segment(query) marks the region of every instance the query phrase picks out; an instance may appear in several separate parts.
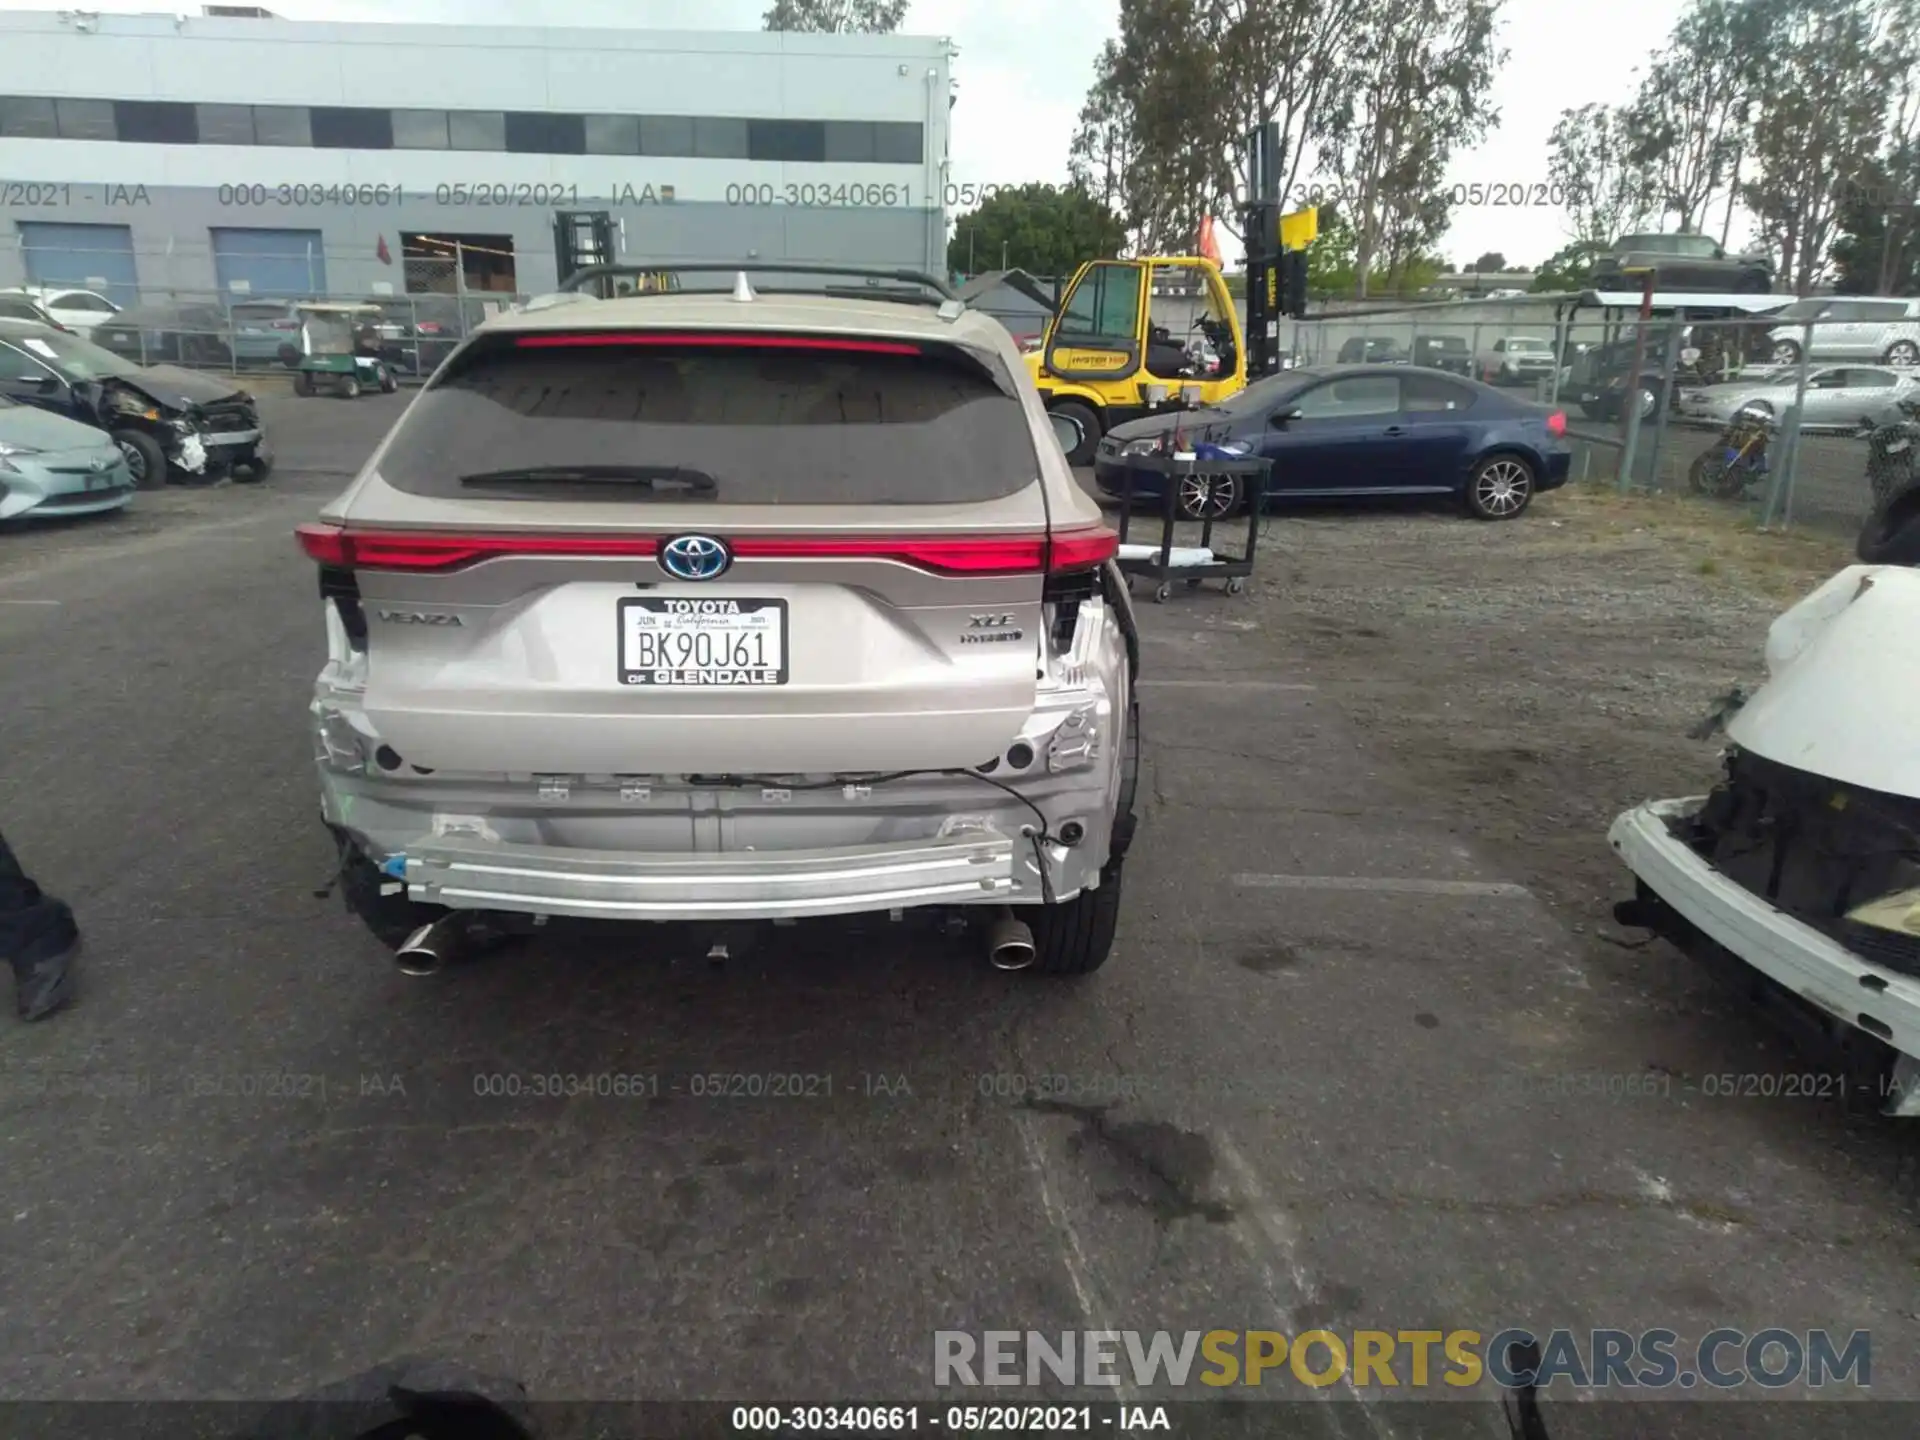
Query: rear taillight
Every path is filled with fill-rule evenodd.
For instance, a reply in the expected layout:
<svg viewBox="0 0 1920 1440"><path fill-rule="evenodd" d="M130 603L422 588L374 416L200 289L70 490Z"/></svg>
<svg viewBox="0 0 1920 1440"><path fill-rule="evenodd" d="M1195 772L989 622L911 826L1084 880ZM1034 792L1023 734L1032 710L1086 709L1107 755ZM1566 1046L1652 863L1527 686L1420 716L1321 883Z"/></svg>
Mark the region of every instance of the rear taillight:
<svg viewBox="0 0 1920 1440"><path fill-rule="evenodd" d="M295 320L285 319L271 321L268 328L278 331L290 332L299 329L299 322Z"/></svg>
<svg viewBox="0 0 1920 1440"><path fill-rule="evenodd" d="M1069 574L1094 569L1117 556L1119 542L1117 533L1101 527L1089 530L1065 532L1052 537L1047 567L1050 574Z"/></svg>
<svg viewBox="0 0 1920 1440"><path fill-rule="evenodd" d="M1563 437L1567 432L1567 421L1564 412L1556 411L1548 415L1546 422L1546 427L1550 435L1557 437Z"/></svg>
<svg viewBox="0 0 1920 1440"><path fill-rule="evenodd" d="M433 322L422 322L415 326L416 333L423 335L437 335L441 333L443 328L440 324Z"/></svg>
<svg viewBox="0 0 1920 1440"><path fill-rule="evenodd" d="M1117 553L1117 536L1104 528L1044 537L747 536L727 541L737 559L884 560L944 575L1067 574L1091 570ZM622 535L459 535L401 532L347 531L334 524L309 524L295 532L306 555L325 567L443 573L489 559L509 556L652 557L660 543L658 537Z"/></svg>
<svg viewBox="0 0 1920 1440"><path fill-rule="evenodd" d="M559 535L458 535L400 532L350 532L331 524L300 525L296 532L302 549L321 565L345 568L432 572L455 570L486 559L508 556L652 557L658 545L652 536L601 535L581 536Z"/></svg>

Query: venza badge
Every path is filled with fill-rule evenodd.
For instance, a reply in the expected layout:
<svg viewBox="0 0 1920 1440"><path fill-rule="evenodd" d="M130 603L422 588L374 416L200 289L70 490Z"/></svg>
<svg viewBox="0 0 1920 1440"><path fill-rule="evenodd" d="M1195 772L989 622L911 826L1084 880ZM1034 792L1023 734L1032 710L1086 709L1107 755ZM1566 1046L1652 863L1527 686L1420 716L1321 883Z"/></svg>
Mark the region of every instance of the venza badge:
<svg viewBox="0 0 1920 1440"><path fill-rule="evenodd" d="M682 535L669 540L660 548L659 561L662 569L675 578L690 581L712 580L722 574L731 566L732 556L724 541L704 535Z"/></svg>

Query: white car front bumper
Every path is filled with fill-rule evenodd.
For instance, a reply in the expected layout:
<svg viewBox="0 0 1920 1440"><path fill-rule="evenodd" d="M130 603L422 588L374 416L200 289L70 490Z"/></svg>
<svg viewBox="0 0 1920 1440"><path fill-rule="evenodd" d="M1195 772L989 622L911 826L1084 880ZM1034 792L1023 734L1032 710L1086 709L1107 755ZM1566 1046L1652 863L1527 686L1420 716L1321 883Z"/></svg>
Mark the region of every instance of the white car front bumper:
<svg viewBox="0 0 1920 1440"><path fill-rule="evenodd" d="M1711 940L1827 1014L1892 1046L1902 1056L1890 1083L1885 1108L1887 1114L1920 1119L1920 979L1873 965L1813 928L1789 916L1719 872L1671 833L1668 822L1700 808L1702 797L1647 802L1619 816L1609 831L1610 843L1630 871L1672 909Z"/></svg>

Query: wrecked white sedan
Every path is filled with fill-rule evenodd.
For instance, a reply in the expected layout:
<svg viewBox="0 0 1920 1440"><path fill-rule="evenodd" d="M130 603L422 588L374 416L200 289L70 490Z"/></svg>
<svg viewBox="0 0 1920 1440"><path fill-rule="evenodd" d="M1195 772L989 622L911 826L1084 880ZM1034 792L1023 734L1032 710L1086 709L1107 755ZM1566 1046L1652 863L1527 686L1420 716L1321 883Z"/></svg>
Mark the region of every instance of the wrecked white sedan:
<svg viewBox="0 0 1920 1440"><path fill-rule="evenodd" d="M1701 960L1727 962L1746 988L1815 1026L1843 1055L1846 1098L1896 1116L1920 1117L1920 570L1902 565L1852 565L1775 620L1766 647L1767 680L1728 719L1725 777L1708 796L1648 802L1621 815L1609 830L1612 846L1637 879L1637 896L1615 908L1620 923L1652 929Z"/></svg>

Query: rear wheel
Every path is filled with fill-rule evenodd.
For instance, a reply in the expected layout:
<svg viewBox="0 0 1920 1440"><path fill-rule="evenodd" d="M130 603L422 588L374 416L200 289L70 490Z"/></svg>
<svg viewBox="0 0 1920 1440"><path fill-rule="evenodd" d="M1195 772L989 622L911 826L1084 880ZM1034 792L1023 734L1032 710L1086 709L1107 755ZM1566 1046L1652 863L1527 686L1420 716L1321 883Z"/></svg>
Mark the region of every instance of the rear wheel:
<svg viewBox="0 0 1920 1440"><path fill-rule="evenodd" d="M1099 415L1093 408L1077 401L1061 401L1049 407L1052 412L1070 418L1080 426L1081 436L1080 445L1067 457L1073 466L1092 465L1096 446L1103 432Z"/></svg>
<svg viewBox="0 0 1920 1440"><path fill-rule="evenodd" d="M391 368L383 366L380 372L380 383L379 387L382 393L390 394L395 392L398 387L397 380Z"/></svg>
<svg viewBox="0 0 1920 1440"><path fill-rule="evenodd" d="M1771 355L1772 362L1776 365L1793 365L1798 363L1801 357L1801 346L1796 341L1783 340L1775 343L1772 348Z"/></svg>
<svg viewBox="0 0 1920 1440"><path fill-rule="evenodd" d="M311 396L314 392L314 383L311 374L305 371L297 371L294 377L293 386L296 395L303 396Z"/></svg>
<svg viewBox="0 0 1920 1440"><path fill-rule="evenodd" d="M263 458L256 455L251 455L235 464L233 478L244 483L255 483L265 480L271 472L272 462L270 458Z"/></svg>
<svg viewBox="0 0 1920 1440"><path fill-rule="evenodd" d="M340 890L347 907L386 949L397 951L420 926L435 921L447 913L443 907L426 905L409 899L403 894L382 894L382 887L389 882L358 847L353 846L340 872Z"/></svg>
<svg viewBox="0 0 1920 1440"><path fill-rule="evenodd" d="M1535 477L1531 466L1519 455L1499 454L1488 458L1477 467L1468 484L1465 498L1468 511L1476 518L1490 521L1514 519L1530 505L1535 488Z"/></svg>
<svg viewBox="0 0 1920 1440"><path fill-rule="evenodd" d="M1920 565L1920 485L1909 485L1904 488L1891 490L1886 499L1876 506L1858 538L1855 554L1863 564Z"/></svg>
<svg viewBox="0 0 1920 1440"><path fill-rule="evenodd" d="M1123 864L1119 858L1111 858L1103 871L1099 889L1079 893L1073 899L1051 905L1021 908L1016 912L1030 926L1035 948L1034 970L1056 975L1090 974L1107 961L1115 936L1121 900Z"/></svg>
<svg viewBox="0 0 1920 1440"><path fill-rule="evenodd" d="M130 430L113 431L112 437L125 460L136 488L143 490L159 489L166 484L168 467L165 455L158 442L142 432Z"/></svg>
<svg viewBox="0 0 1920 1440"><path fill-rule="evenodd" d="M341 397L349 400L358 398L362 392L359 380L353 376L347 376L340 383L338 392Z"/></svg>
<svg viewBox="0 0 1920 1440"><path fill-rule="evenodd" d="M1913 366L1920 363L1920 345L1910 340L1900 340L1889 346L1883 357L1883 363L1898 366Z"/></svg>

